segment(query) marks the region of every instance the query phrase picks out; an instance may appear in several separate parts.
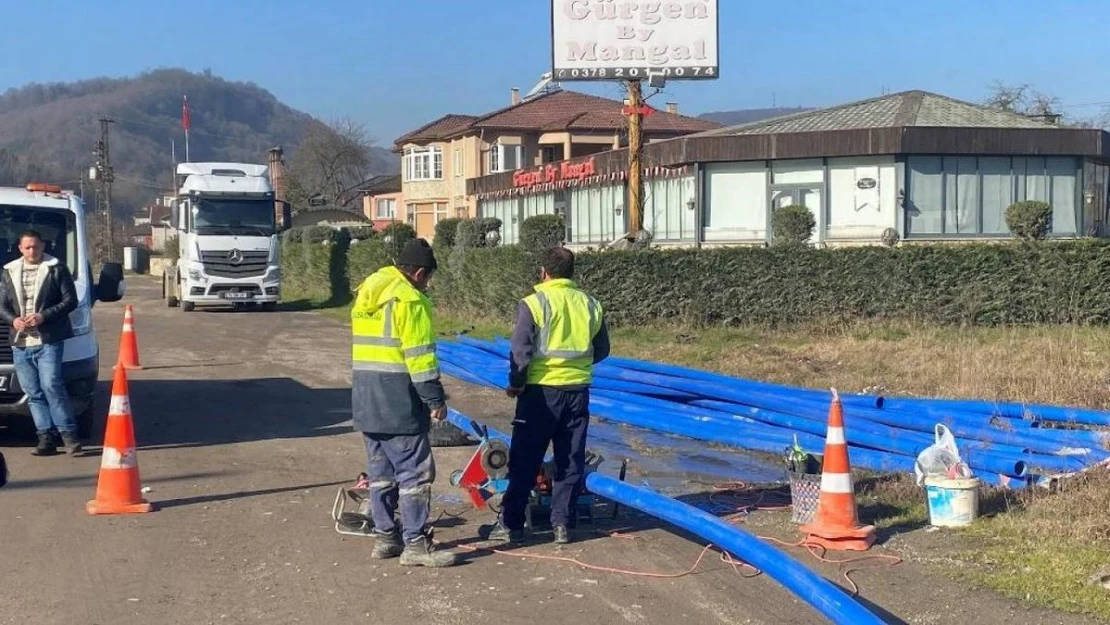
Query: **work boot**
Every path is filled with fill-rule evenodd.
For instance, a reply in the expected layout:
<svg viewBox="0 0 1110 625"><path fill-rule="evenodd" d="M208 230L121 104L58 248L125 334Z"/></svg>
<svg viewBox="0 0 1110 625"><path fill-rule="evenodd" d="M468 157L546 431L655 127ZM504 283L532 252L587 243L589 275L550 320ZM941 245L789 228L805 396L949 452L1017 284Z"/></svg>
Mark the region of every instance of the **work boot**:
<svg viewBox="0 0 1110 625"><path fill-rule="evenodd" d="M557 525L553 527L554 544L568 544L570 541L569 531L566 525Z"/></svg>
<svg viewBox="0 0 1110 625"><path fill-rule="evenodd" d="M437 551L430 536L424 534L406 544L400 558L400 564L404 566L423 566L435 568L449 567L457 564L457 554L446 551Z"/></svg>
<svg viewBox="0 0 1110 625"><path fill-rule="evenodd" d="M32 453L32 455L39 456L51 456L57 454L57 446L53 435L49 432L38 433L38 445Z"/></svg>
<svg viewBox="0 0 1110 625"><path fill-rule="evenodd" d="M525 537L523 529L511 530L500 521L499 521L489 529L486 541L504 544L518 544L523 542Z"/></svg>
<svg viewBox="0 0 1110 625"><path fill-rule="evenodd" d="M62 432L61 435L64 447L67 448L69 455L73 456L79 454L83 449L82 445L76 434L73 432Z"/></svg>
<svg viewBox="0 0 1110 625"><path fill-rule="evenodd" d="M405 549L398 531L394 530L393 532L387 533L382 533L375 531L376 541L371 554L371 559L387 559L400 556Z"/></svg>

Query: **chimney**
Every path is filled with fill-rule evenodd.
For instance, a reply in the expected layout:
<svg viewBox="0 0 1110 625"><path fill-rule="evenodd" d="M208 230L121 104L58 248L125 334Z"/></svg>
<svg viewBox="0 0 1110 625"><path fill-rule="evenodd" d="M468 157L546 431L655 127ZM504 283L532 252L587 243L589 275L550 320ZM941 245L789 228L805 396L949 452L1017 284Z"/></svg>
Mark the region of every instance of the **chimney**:
<svg viewBox="0 0 1110 625"><path fill-rule="evenodd" d="M668 113L677 115L679 113L678 104L674 102L667 102L666 105Z"/></svg>
<svg viewBox="0 0 1110 625"><path fill-rule="evenodd" d="M515 87L511 89L511 105L517 105L521 103L521 98L520 89Z"/></svg>
<svg viewBox="0 0 1110 625"><path fill-rule="evenodd" d="M274 190L274 200L275 222L280 227L287 227L291 224L283 224L284 218L285 192L284 169L283 151L281 147L277 146L268 151L268 162L271 184Z"/></svg>

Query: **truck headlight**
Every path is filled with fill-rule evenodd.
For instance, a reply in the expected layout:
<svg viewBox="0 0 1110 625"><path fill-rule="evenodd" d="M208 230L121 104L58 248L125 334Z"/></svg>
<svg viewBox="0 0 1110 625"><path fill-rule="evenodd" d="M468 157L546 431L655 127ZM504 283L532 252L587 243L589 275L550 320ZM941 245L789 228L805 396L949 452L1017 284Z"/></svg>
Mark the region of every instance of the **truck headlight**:
<svg viewBox="0 0 1110 625"><path fill-rule="evenodd" d="M264 282L276 282L280 281L281 277L281 271L280 267L271 267L264 278Z"/></svg>
<svg viewBox="0 0 1110 625"><path fill-rule="evenodd" d="M189 279L195 281L201 281L204 279L202 273L199 269L189 268L188 273Z"/></svg>
<svg viewBox="0 0 1110 625"><path fill-rule="evenodd" d="M70 313L69 317L74 337L86 334L92 331L92 318L90 308L86 306L80 306Z"/></svg>

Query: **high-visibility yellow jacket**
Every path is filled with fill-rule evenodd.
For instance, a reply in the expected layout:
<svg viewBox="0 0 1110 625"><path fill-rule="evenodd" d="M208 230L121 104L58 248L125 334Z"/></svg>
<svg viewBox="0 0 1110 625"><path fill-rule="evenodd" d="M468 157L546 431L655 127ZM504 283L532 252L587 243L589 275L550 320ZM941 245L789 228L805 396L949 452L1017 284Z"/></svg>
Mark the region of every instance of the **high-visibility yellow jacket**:
<svg viewBox="0 0 1110 625"><path fill-rule="evenodd" d="M441 382L429 299L412 285L406 276L395 267L386 267L369 276L359 287L351 314L353 371L352 378L352 411L355 428L363 432L380 434L409 435L427 431L429 424L429 408L438 408L446 402Z"/></svg>
<svg viewBox="0 0 1110 625"><path fill-rule="evenodd" d="M563 387L590 385L593 365L608 356L609 346L602 305L597 300L580 290L573 281L566 279L554 279L535 286L535 293L523 299L518 313L517 324L512 343L512 363L510 369L510 384L517 387L521 384Z"/></svg>

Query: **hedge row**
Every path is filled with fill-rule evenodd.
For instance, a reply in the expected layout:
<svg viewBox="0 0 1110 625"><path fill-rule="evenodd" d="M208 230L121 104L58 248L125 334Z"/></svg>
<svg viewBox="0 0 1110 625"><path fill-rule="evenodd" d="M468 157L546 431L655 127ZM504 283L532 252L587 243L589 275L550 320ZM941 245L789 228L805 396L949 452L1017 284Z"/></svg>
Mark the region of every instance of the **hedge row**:
<svg viewBox="0 0 1110 625"><path fill-rule="evenodd" d="M577 281L605 304L611 323L622 325L674 322L702 325L774 325L866 319L907 320L947 325L1054 324L1101 324L1110 322L1110 243L1096 241L848 248L821 250L804 247L736 248L579 252ZM516 246L475 247L458 254L459 240L451 251L436 246L441 269L432 284L436 306L456 314L509 319L515 302L529 292L539 273L529 249ZM348 247L344 262L352 277L343 286L350 289L389 259L389 252L378 236ZM286 255L286 266L303 264L318 284L335 284L333 256L309 249L308 256ZM285 277L294 286L289 269Z"/></svg>

